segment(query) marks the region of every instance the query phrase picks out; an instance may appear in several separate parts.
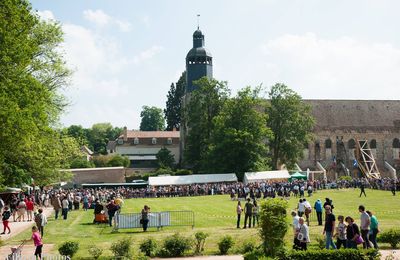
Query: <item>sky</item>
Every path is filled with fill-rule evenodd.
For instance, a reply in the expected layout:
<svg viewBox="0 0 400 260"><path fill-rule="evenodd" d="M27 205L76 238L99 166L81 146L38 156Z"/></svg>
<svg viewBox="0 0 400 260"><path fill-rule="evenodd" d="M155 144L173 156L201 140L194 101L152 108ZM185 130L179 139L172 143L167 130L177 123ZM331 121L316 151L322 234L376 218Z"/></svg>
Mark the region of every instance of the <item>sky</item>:
<svg viewBox="0 0 400 260"><path fill-rule="evenodd" d="M185 68L185 56L192 47L192 35L197 27L197 14L200 14L200 28L205 36L205 46L213 54L213 75L215 79L226 81L233 94L242 87L263 85L266 89L276 83L284 83L306 99L400 99L400 35L398 31L400 2L395 0L343 0L331 1L309 0L254 0L250 1L228 0L204 0L200 1L184 0L154 1L116 0L32 0L32 6L43 19L52 19L60 22L65 34L62 49L68 66L74 71L70 85L62 91L71 103L60 119L63 126L76 125L91 127L94 123L109 122L114 126L126 126L130 129L138 129L140 124L140 113L144 105L165 108L166 98L171 83L176 82Z"/></svg>

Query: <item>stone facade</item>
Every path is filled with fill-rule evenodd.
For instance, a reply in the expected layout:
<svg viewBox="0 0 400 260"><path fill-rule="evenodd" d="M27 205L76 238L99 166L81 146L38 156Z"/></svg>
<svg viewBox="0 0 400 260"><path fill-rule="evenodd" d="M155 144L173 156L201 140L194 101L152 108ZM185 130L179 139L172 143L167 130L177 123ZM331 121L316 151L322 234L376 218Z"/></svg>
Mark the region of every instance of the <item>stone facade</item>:
<svg viewBox="0 0 400 260"><path fill-rule="evenodd" d="M328 170L336 163L343 162L350 170L354 169L353 164L355 157L355 145L357 140L367 140L377 163L379 170L383 173L385 173L384 165L385 161L395 167L399 168L400 164L399 158L400 146L400 101L394 100L305 100L312 108L312 113L316 120L316 124L314 128L314 141L305 146L303 160L298 164L303 168L315 168L316 163L319 162Z"/></svg>

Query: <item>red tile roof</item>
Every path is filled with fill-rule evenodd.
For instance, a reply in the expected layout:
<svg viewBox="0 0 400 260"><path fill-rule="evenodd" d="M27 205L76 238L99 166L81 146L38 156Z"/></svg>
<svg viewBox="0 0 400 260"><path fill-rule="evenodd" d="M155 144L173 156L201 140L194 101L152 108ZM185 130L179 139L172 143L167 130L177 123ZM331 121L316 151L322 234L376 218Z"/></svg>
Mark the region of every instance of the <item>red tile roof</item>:
<svg viewBox="0 0 400 260"><path fill-rule="evenodd" d="M127 138L172 138L179 138L180 136L180 132L178 131L136 131L128 130L127 133ZM119 137L122 138L123 138L123 134Z"/></svg>

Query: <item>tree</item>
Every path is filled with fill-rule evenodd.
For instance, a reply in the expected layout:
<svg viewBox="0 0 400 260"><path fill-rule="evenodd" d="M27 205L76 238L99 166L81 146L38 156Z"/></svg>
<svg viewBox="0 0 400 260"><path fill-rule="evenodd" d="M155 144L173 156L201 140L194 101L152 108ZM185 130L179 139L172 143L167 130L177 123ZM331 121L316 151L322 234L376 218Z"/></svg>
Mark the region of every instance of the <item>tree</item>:
<svg viewBox="0 0 400 260"><path fill-rule="evenodd" d="M70 73L60 52L60 45L63 40L63 34L59 23L42 21L32 10L28 1L22 0L2 0L0 4L0 124L0 185L19 185L29 182L33 178L36 184L40 185L60 180L61 176L58 170L67 165L67 159L76 152L76 147L71 145L71 140L62 137L54 128L58 121L59 116L67 104L64 98L59 91L68 84Z"/></svg>
<svg viewBox="0 0 400 260"><path fill-rule="evenodd" d="M312 133L311 132L314 124L314 120L311 114L311 107L303 102L300 96L295 92L283 84L275 84L271 89L269 93L270 106L267 109L268 118L267 125L272 131L274 136L269 142L270 149L272 153L272 160L271 165L274 169L278 169L280 164L286 164L291 167L301 158L304 145L304 143L308 143L312 137Z"/></svg>
<svg viewBox="0 0 400 260"><path fill-rule="evenodd" d="M162 112L162 109L156 107L142 106L142 111L140 115L141 117L140 130L143 131L163 131L165 128L165 123Z"/></svg>
<svg viewBox="0 0 400 260"><path fill-rule="evenodd" d="M180 128L182 112L182 99L184 95L186 86L186 71L184 71L176 84L172 83L169 91L168 92L166 106L164 110L165 119L167 123L166 129L170 131L175 127L178 131Z"/></svg>
<svg viewBox="0 0 400 260"><path fill-rule="evenodd" d="M229 96L229 91L226 85L226 82L221 82L204 77L194 82L198 89L192 92L185 109L185 119L187 123L187 129L183 130L188 132L185 142L185 151L184 155L185 163L193 167L195 172L205 170L208 164L207 160L208 156L211 134L214 128L214 123L213 119L218 115Z"/></svg>
<svg viewBox="0 0 400 260"><path fill-rule="evenodd" d="M158 152L156 155L157 160L157 164L159 167L160 168L173 168L175 163L174 155L172 154L170 150L169 151L166 147L162 147Z"/></svg>
<svg viewBox="0 0 400 260"><path fill-rule="evenodd" d="M272 133L266 126L267 120L267 116L264 112L266 108L265 102L259 96L261 88L259 87L252 90L249 86L238 92L236 97L226 101L220 113L214 118L215 128L212 134L208 158L207 162L210 162L210 167L215 172L234 172L241 176L247 171L267 170L267 162L267 140L272 137Z"/></svg>
<svg viewBox="0 0 400 260"><path fill-rule="evenodd" d="M95 123L87 132L89 148L93 150L94 153L99 154L107 154L107 150L106 148L108 141L112 140L116 140L122 132L122 128L112 126L111 123Z"/></svg>

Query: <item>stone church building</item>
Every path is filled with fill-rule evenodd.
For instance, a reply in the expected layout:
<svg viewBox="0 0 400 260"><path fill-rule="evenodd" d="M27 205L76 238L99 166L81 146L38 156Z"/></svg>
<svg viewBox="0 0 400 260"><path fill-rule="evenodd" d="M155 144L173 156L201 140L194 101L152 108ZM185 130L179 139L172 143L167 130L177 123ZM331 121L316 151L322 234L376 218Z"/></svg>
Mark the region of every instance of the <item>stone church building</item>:
<svg viewBox="0 0 400 260"><path fill-rule="evenodd" d="M322 166L327 172L327 177L331 178L343 175L357 176L358 171L354 161L356 156L357 140L366 140L376 161L379 170L382 176L388 176L392 177L395 173L395 169L400 169L400 162L399 158L400 148L400 100L303 100L312 107L312 113L316 121L314 129L314 141L304 146L303 158L298 164L302 170L307 169L315 170ZM205 47L204 35L198 27L193 36L193 47L186 56L186 89L183 103L187 104L191 92L196 89L192 82L203 77L212 78L212 55ZM180 154L182 158L187 130L183 121L180 136Z"/></svg>

